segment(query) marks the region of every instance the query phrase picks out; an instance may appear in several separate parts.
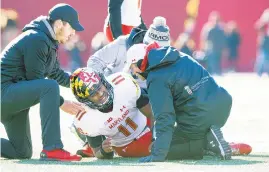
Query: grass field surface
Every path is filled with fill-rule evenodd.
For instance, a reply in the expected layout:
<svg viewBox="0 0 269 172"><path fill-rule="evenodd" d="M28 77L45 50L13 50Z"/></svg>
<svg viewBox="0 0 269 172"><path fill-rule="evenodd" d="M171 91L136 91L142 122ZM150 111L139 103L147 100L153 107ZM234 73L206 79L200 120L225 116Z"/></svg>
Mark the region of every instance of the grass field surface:
<svg viewBox="0 0 269 172"><path fill-rule="evenodd" d="M35 106L30 110L31 130L33 146L33 158L29 160L12 160L0 159L0 168L1 172L15 172L20 171L24 172L47 171L51 172L55 171L74 172L72 171L87 172L91 172L95 171L100 172L117 171L133 172L152 171L157 172L161 171L186 172L269 172L269 77L258 77L254 74L241 73L241 74L232 73L219 77L215 77L217 81L229 91L233 97L233 106L230 117L222 130L227 141L232 142L242 142L250 144L253 149L252 153L247 156L238 156L229 161L222 161L217 158L206 156L203 160L197 161L171 161L159 163L138 163L138 159L125 158L117 157L112 160L98 160L95 158L84 159L79 162L69 162L39 161L39 154L42 149L40 120L39 113L39 105ZM69 151L75 153L77 149L81 148L81 144L74 135L70 132L69 127L72 121L72 117L61 111L61 126L62 140L65 146L64 148ZM68 89L61 87L61 94L67 99L73 99L73 97ZM0 125L0 137L6 137L5 131L2 125Z"/></svg>

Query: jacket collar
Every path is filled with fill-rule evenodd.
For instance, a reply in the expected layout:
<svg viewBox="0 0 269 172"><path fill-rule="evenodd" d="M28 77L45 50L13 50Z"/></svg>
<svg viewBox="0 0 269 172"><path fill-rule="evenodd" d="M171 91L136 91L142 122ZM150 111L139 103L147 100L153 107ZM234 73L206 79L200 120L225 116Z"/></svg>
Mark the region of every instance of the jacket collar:
<svg viewBox="0 0 269 172"><path fill-rule="evenodd" d="M56 36L54 31L52 27L48 21L49 20L44 19L40 20L44 23L48 30L51 36L54 40L56 40Z"/></svg>

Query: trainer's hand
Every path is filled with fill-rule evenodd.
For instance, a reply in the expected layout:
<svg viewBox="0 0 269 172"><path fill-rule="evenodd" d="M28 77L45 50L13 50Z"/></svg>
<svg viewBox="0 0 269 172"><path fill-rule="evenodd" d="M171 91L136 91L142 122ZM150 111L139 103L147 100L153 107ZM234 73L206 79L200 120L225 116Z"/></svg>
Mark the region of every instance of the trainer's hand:
<svg viewBox="0 0 269 172"><path fill-rule="evenodd" d="M77 115L78 113L86 111L86 109L85 109L83 104L81 103L68 100L64 100L64 102L60 108L62 109L60 110L64 110L63 111L72 115Z"/></svg>
<svg viewBox="0 0 269 172"><path fill-rule="evenodd" d="M135 75L140 74L138 73L142 73L142 71L138 68L136 64L131 64L130 68L132 73Z"/></svg>
<svg viewBox="0 0 269 172"><path fill-rule="evenodd" d="M111 145L111 138L108 138L102 142L102 148L106 153L113 152L113 149Z"/></svg>
<svg viewBox="0 0 269 172"><path fill-rule="evenodd" d="M150 154L149 156L143 157L139 159L140 164L141 163L152 162L152 157Z"/></svg>

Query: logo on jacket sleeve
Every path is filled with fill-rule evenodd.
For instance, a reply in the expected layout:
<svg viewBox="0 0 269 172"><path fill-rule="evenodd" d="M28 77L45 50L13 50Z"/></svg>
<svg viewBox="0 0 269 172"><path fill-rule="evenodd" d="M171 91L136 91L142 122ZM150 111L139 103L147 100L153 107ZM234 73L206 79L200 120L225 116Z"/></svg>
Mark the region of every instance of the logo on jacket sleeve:
<svg viewBox="0 0 269 172"><path fill-rule="evenodd" d="M190 96L191 95L193 94L193 93L190 87L189 86L185 86L184 88Z"/></svg>

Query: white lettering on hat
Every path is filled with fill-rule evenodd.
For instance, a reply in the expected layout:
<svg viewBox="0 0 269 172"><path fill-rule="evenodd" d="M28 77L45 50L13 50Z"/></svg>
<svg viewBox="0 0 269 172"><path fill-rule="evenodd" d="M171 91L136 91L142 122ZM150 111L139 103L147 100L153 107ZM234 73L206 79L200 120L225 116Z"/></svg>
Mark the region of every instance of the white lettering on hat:
<svg viewBox="0 0 269 172"><path fill-rule="evenodd" d="M155 40L162 41L169 41L170 37L169 33L167 32L162 32L151 29L148 34L149 37Z"/></svg>

